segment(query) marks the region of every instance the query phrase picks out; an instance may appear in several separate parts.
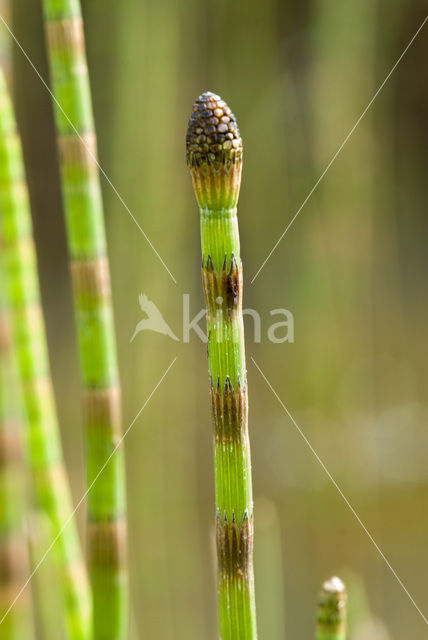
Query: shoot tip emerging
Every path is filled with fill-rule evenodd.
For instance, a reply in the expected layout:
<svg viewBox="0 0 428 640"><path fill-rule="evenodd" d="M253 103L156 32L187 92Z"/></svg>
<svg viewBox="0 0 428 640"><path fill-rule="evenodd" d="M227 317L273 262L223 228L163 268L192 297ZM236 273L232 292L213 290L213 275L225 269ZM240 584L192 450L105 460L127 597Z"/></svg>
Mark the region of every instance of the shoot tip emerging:
<svg viewBox="0 0 428 640"><path fill-rule="evenodd" d="M341 640L345 638L346 610L347 595L345 586L342 580L335 576L323 583L320 592L318 602L318 634L317 638L331 638L335 640Z"/></svg>

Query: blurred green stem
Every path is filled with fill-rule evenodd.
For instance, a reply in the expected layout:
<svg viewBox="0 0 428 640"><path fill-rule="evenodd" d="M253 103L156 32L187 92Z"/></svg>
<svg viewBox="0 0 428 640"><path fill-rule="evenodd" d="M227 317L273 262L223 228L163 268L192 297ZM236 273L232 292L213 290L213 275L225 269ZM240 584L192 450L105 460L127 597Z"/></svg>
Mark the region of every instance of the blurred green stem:
<svg viewBox="0 0 428 640"><path fill-rule="evenodd" d="M89 631L89 595L85 568L82 561L75 520L68 521L72 512L72 505L67 476L64 466L49 365L43 313L41 308L36 256L32 235L31 217L21 147L13 110L3 76L0 72L0 192L2 255L7 303L11 311L12 334L22 386L29 431L28 436L30 459L37 502L37 506L45 512L50 522L52 538L58 536L55 544L60 574L68 636L73 640L87 640Z"/></svg>
<svg viewBox="0 0 428 640"><path fill-rule="evenodd" d="M26 516L27 504L25 461L22 427L22 414L20 410L18 379L13 355L8 315L0 300L0 620L1 620L29 575L29 560ZM33 636L32 629L31 590L27 588L2 623L2 639L7 640L30 640Z"/></svg>
<svg viewBox="0 0 428 640"><path fill-rule="evenodd" d="M93 640L122 640L128 635L128 580L127 575L124 453L122 447L115 451L107 466L98 474L118 443L122 430L121 396L117 360L102 199L97 162L97 149L80 5L78 0L43 0L46 25L46 35L53 93L57 101L54 106L60 157L62 187L80 357L84 413L87 443L88 520L88 551L93 600Z"/></svg>
<svg viewBox="0 0 428 640"><path fill-rule="evenodd" d="M316 640L346 640L346 603L347 597L345 587L342 581L337 577L334 577L323 583L319 596L317 621Z"/></svg>

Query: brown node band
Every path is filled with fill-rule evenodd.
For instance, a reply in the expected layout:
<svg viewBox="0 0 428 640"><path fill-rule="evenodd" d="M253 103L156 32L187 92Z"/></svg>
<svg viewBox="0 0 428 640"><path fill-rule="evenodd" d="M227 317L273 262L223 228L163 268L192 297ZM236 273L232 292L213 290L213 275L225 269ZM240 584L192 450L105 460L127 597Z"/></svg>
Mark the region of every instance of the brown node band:
<svg viewBox="0 0 428 640"><path fill-rule="evenodd" d="M22 462L24 458L22 433L21 432L21 426L18 422L11 420L3 423L0 432L0 466Z"/></svg>
<svg viewBox="0 0 428 640"><path fill-rule="evenodd" d="M12 539L8 539L5 544L0 545L0 583L4 584L13 580L19 581L27 574L29 566L28 561L28 552L26 540L24 534L18 538Z"/></svg>
<svg viewBox="0 0 428 640"><path fill-rule="evenodd" d="M46 32L49 48L54 49L60 48L69 49L73 49L78 52L84 54L85 50L85 43L84 38L83 23L81 17L78 17L65 19L48 21L46 24Z"/></svg>
<svg viewBox="0 0 428 640"><path fill-rule="evenodd" d="M248 408L247 391L239 386L237 390L234 390L228 379L223 389L216 385L210 387L211 404L214 426L214 435L217 442L229 443L233 442L238 444L246 438L247 430L247 416Z"/></svg>
<svg viewBox="0 0 428 640"><path fill-rule="evenodd" d="M96 300L105 301L110 299L111 295L111 289L108 259L104 256L93 259L81 260L74 260L71 265L71 274L73 290L77 297L83 297L92 300Z"/></svg>
<svg viewBox="0 0 428 640"><path fill-rule="evenodd" d="M216 527L216 542L217 548L218 568L221 573L230 576L240 579L246 578L252 566L253 544L253 518L249 519L246 513L239 528L234 518L230 524L226 517L217 516Z"/></svg>
<svg viewBox="0 0 428 640"><path fill-rule="evenodd" d="M107 389L92 389L84 391L83 396L83 407L85 422L88 428L97 428L101 430L105 429L108 433L113 433L113 437L118 440L121 436L121 394L119 386L114 386Z"/></svg>
<svg viewBox="0 0 428 640"><path fill-rule="evenodd" d="M231 320L233 313L241 308L242 300L242 288L243 280L242 263L239 263L232 252L229 269L226 255L225 257L221 273L217 273L210 256L207 259L206 264L202 266L202 277L207 306L207 310L210 315L214 316L220 307L224 313L225 319Z"/></svg>
<svg viewBox="0 0 428 640"><path fill-rule="evenodd" d="M78 135L70 134L58 136L58 146L60 155L61 163L66 168L69 166L79 166L86 169L91 172L96 172L98 169L97 152L96 135L92 132L86 132Z"/></svg>
<svg viewBox="0 0 428 640"><path fill-rule="evenodd" d="M87 534L88 536L89 561L92 566L114 566L125 567L127 560L127 524L125 518L121 518L115 521L101 522L89 522Z"/></svg>

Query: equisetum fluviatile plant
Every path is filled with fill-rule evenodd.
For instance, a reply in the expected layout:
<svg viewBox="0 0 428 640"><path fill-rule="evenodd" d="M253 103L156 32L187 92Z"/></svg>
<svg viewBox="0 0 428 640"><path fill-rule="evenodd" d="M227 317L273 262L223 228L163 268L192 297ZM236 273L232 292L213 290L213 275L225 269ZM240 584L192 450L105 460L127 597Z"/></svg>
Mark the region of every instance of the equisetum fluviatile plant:
<svg viewBox="0 0 428 640"><path fill-rule="evenodd" d="M29 558L26 520L27 504L27 479L22 428L23 426L16 366L13 355L8 314L0 299L0 620L4 617L10 605L29 576ZM27 589L1 625L1 637L5 640L20 640L32 638L31 602L31 590ZM4 283L0 280L0 292Z"/></svg>
<svg viewBox="0 0 428 640"><path fill-rule="evenodd" d="M333 577L323 583L319 596L318 603L318 612L317 619L316 640L346 640L346 606L347 596L344 583L337 577Z"/></svg>
<svg viewBox="0 0 428 640"><path fill-rule="evenodd" d="M29 457L32 473L36 505L45 512L50 523L52 540L59 534L72 512L72 505L67 476L63 462L62 451L49 365L43 313L41 308L36 256L33 242L31 217L21 147L13 110L4 78L0 71L0 235L2 247L2 266L5 285L5 296L10 312L13 340L22 387L28 430ZM69 638L73 640L84 640L88 639L90 608L86 571L82 560L75 521L71 520L56 541L54 552L57 559L64 602L66 626Z"/></svg>
<svg viewBox="0 0 428 640"><path fill-rule="evenodd" d="M83 393L83 409L87 442L88 519L88 559L93 599L93 640L120 640L128 635L128 591L126 557L125 482L123 448L117 450L101 474L97 476L121 437L121 402L104 221L90 89L79 0L43 0L52 89L57 102L54 106L58 140L63 198L80 358Z"/></svg>
<svg viewBox="0 0 428 640"><path fill-rule="evenodd" d="M196 100L189 122L187 136L187 160L200 213L202 256L202 278L207 310L209 384L214 432L214 454L216 509L216 535L218 570L218 598L220 622L220 636L222 640L248 640L257 638L253 567L253 507L250 452L247 417L247 387L242 310L242 273L237 216L237 204L240 186L242 163L242 142L235 118L227 104L217 95L207 92Z"/></svg>

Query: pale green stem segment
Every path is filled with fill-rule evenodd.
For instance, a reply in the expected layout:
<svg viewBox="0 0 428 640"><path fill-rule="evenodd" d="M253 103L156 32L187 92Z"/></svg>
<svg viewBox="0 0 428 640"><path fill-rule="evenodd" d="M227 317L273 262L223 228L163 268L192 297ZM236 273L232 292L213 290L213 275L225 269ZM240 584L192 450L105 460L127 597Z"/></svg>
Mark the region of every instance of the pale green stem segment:
<svg viewBox="0 0 428 640"><path fill-rule="evenodd" d="M93 600L93 640L123 640L128 635L128 585L126 559L125 481L123 448L117 450L98 478L98 474L120 439L122 430L120 390L103 211L89 80L79 0L43 0L52 89L57 102L54 106L60 158L62 187L73 288L75 314L79 346L84 412L87 441L87 479L90 490L88 497L88 551Z"/></svg>
<svg viewBox="0 0 428 640"><path fill-rule="evenodd" d="M224 386L227 377L230 381L233 388L237 389L240 384L245 386L246 377L243 325L242 320L242 309L235 308L232 315L228 318L227 299L227 292L219 289L217 297L213 300L214 306L207 317L208 322L207 329L210 336L209 345L209 370L213 383L221 381ZM220 211L201 210L200 226L201 232L202 258L206 268L208 263L210 269L214 268L217 274L221 274L224 268L239 278L242 271L242 267L240 259L239 234L236 208L228 210L224 209Z"/></svg>
<svg viewBox="0 0 428 640"><path fill-rule="evenodd" d="M195 103L187 134L187 158L200 211L200 219L202 254L202 274L207 310L208 362L214 433L214 458L217 523L218 593L221 640L253 640L257 639L253 565L253 508L250 452L247 415L247 387L242 309L242 273L236 205L239 191L242 157L242 142L233 114L220 97L206 92Z"/></svg>
<svg viewBox="0 0 428 640"><path fill-rule="evenodd" d="M346 640L347 635L346 630L346 606L347 596L345 586L342 581L338 577L334 577L323 583L319 596L318 605L316 640Z"/></svg>
<svg viewBox="0 0 428 640"><path fill-rule="evenodd" d="M67 633L70 640L87 640L90 626L89 591L75 521L69 519L73 509L67 476L64 466L49 365L43 313L41 308L36 255L33 241L30 209L20 142L12 106L3 76L0 72L0 233L3 246L2 253L2 265L4 269L5 295L11 314L13 343L22 384L28 432L29 455L37 504L46 514L50 522L52 539L58 535L54 550L58 563L64 602Z"/></svg>
<svg viewBox="0 0 428 640"><path fill-rule="evenodd" d="M8 314L0 300L0 620L4 618L1 628L1 636L3 640L29 640L33 638L32 626L31 589L26 590L6 617L8 609L29 576L29 555L26 520L27 506L27 477L26 473L23 437L23 425L17 371L12 347Z"/></svg>

